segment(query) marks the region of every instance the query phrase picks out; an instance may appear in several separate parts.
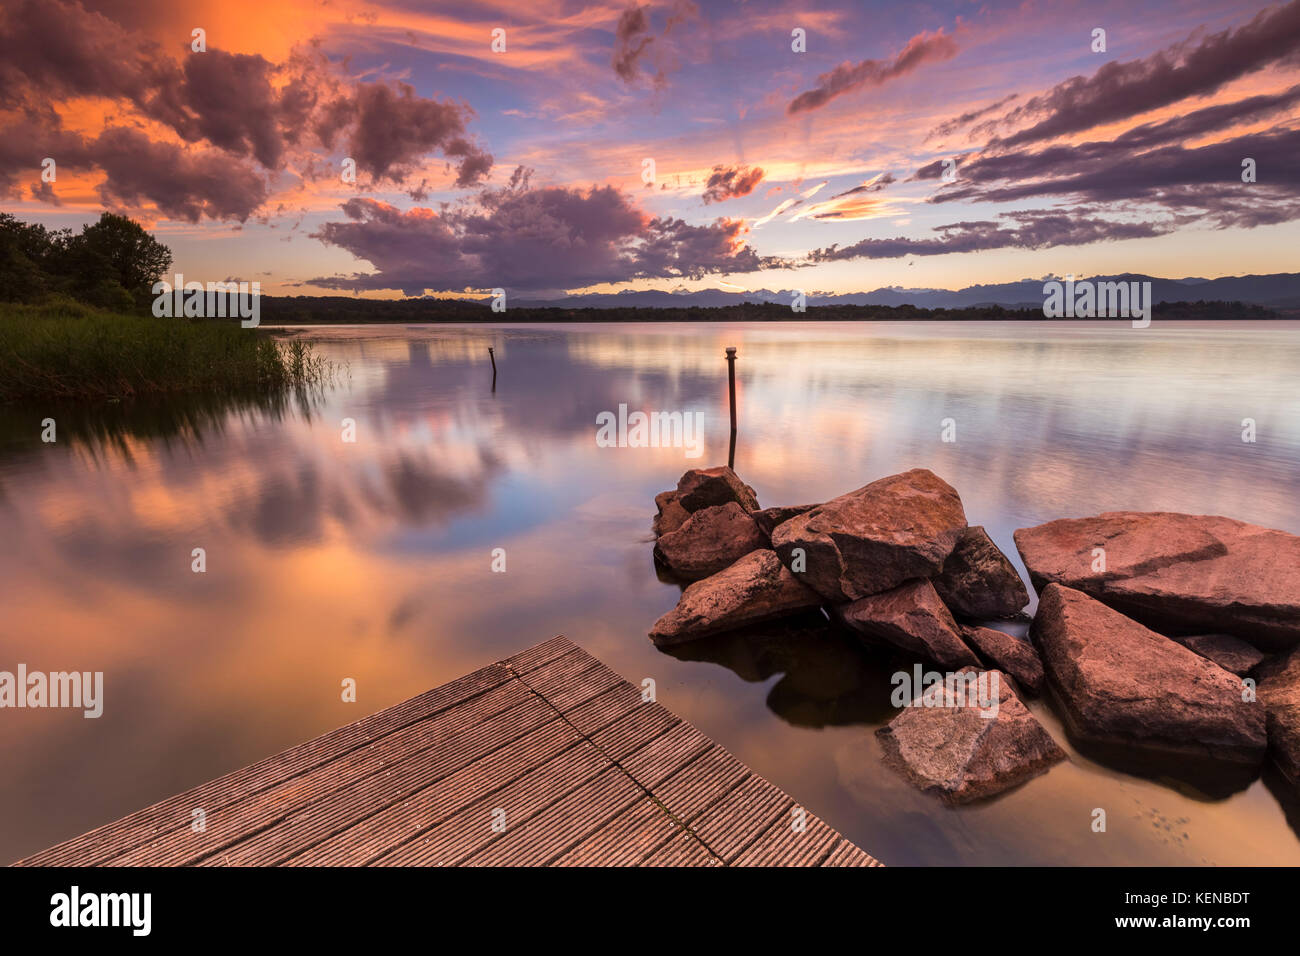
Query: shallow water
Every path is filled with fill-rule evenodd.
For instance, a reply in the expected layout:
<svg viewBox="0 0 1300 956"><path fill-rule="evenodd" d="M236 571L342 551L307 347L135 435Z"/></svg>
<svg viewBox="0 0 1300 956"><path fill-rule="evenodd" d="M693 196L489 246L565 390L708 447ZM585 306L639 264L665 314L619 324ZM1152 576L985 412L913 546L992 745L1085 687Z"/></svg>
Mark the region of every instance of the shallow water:
<svg viewBox="0 0 1300 956"><path fill-rule="evenodd" d="M968 514L1016 561L1012 530L1053 518L1125 509L1218 513L1300 534L1300 324L1070 324L1018 323L620 325L298 329L349 371L332 389L278 403L173 402L160 406L0 409L0 669L104 671L105 714L96 721L62 710L0 710L0 861L11 860L382 708L561 632L635 682L653 676L660 700L888 864L1300 864L1300 814L1262 780L1226 799L1208 800L1102 767L1076 754L1046 707L1033 705L1072 759L1004 796L965 809L947 809L882 766L874 730L888 720L891 662L822 627L772 629L658 652L644 634L680 593L654 573L649 530L654 493L673 486L683 469L726 462L728 433L725 346L738 346L739 435L735 467L765 505L815 502L909 467L929 467L960 490ZM704 455L687 460L682 449L597 448L595 416L620 407L704 413ZM58 443L40 442L41 418L57 418ZM340 681L357 680L358 703L340 701ZM191 550L206 549L207 573L191 572ZM357 442L341 441L341 419L356 420ZM493 548L506 549L506 573L491 572ZM1107 833L1091 831L1094 808L1107 810ZM1256 420L1257 442L1241 441L1244 418ZM495 347L499 371L494 392L487 348ZM944 419L954 420L956 442L941 442Z"/></svg>

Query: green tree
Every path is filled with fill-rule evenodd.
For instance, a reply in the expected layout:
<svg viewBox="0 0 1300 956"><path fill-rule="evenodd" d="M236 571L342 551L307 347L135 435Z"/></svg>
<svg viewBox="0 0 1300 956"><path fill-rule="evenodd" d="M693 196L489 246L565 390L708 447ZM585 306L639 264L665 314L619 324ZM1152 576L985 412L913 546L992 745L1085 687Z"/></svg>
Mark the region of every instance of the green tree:
<svg viewBox="0 0 1300 956"><path fill-rule="evenodd" d="M171 251L130 218L104 212L97 223L84 228L82 234L67 243L70 256L78 266L92 266L93 272L83 274L89 288L100 288L105 280L113 280L141 303L151 296L151 286L166 274L172 263Z"/></svg>

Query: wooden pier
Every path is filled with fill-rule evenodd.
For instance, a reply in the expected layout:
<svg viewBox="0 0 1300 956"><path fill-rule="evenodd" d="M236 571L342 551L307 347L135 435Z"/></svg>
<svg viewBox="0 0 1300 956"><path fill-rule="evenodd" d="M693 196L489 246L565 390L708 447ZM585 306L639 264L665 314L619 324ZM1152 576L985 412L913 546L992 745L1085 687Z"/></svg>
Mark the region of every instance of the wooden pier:
<svg viewBox="0 0 1300 956"><path fill-rule="evenodd" d="M564 637L557 637L479 671L29 857L17 865L246 865L251 866L424 865L879 866L878 862L710 740Z"/></svg>

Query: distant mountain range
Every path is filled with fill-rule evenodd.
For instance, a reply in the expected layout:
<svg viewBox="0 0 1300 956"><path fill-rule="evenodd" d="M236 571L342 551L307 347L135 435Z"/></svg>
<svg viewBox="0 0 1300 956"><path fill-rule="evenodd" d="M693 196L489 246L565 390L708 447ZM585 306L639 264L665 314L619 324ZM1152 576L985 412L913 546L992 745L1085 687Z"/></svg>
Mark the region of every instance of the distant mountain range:
<svg viewBox="0 0 1300 956"><path fill-rule="evenodd" d="M1232 277L1167 279L1138 274L1085 277L1092 281L1151 281L1154 302L1234 301L1274 308L1300 308L1300 273ZM1042 309L1044 280L1023 280L1017 282L972 286L958 290L882 288L867 292L838 295L806 295L807 306L844 305L913 306L919 308L964 308L997 305L1007 308ZM711 289L692 292L628 291L611 294L589 294L552 299L511 300L511 308L706 308L765 302L791 305L792 291L759 290L739 292Z"/></svg>

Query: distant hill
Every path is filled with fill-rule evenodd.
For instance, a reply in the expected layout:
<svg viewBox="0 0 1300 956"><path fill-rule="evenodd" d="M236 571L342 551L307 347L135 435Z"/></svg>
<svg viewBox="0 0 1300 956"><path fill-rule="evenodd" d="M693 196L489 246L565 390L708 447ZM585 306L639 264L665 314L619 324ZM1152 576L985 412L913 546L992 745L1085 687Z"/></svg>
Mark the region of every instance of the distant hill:
<svg viewBox="0 0 1300 956"><path fill-rule="evenodd" d="M808 295L805 300L808 307L846 305L869 306L911 306L924 309L965 309L995 305L1016 309L1041 309L1043 301L1043 280L1023 280L1011 283L976 285L957 290L931 289L880 288L873 291L830 296ZM1289 309L1300 308L1300 273L1207 278L1164 279L1141 274L1085 277L1093 281L1150 281L1155 302L1227 301ZM693 292L629 291L612 294L592 294L549 299L510 299L510 308L554 308L573 309L596 308L713 308L752 303L777 303L788 307L793 297L790 290L760 290L741 292L712 289Z"/></svg>

